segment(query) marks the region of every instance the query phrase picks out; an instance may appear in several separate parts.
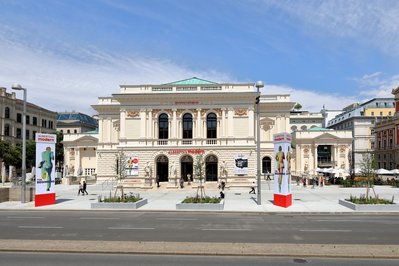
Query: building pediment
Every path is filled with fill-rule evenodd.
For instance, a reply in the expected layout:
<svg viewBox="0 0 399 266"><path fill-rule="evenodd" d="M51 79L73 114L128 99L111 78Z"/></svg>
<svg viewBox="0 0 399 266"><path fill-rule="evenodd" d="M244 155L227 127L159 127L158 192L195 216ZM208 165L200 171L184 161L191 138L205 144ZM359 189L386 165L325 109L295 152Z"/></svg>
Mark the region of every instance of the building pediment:
<svg viewBox="0 0 399 266"><path fill-rule="evenodd" d="M322 134L314 138L315 139L340 139L340 137L329 133L322 133Z"/></svg>
<svg viewBox="0 0 399 266"><path fill-rule="evenodd" d="M75 142L98 142L98 138L93 136L87 136L87 135L76 139Z"/></svg>

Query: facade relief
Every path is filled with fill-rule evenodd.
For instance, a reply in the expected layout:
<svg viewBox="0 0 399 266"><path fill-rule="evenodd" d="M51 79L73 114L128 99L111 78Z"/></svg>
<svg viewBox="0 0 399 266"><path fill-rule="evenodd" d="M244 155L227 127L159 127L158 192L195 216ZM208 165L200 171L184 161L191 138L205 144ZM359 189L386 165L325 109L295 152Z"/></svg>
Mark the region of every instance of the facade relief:
<svg viewBox="0 0 399 266"><path fill-rule="evenodd" d="M132 117L132 118L140 116L139 115L139 111L128 111L127 114L128 117Z"/></svg>
<svg viewBox="0 0 399 266"><path fill-rule="evenodd" d="M243 108L238 108L240 109L235 109L235 115L238 116L243 116L247 115L247 110Z"/></svg>

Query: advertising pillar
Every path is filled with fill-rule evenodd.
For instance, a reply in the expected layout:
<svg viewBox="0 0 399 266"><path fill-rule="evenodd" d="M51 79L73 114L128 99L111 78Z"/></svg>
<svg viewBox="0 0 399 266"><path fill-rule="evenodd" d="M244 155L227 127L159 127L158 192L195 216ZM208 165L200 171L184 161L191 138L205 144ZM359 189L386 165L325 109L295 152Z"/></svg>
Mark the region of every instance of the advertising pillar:
<svg viewBox="0 0 399 266"><path fill-rule="evenodd" d="M291 135L288 133L281 133L273 135L274 143L274 154L275 158L274 177L274 205L286 208L292 205L292 201L291 186L290 182L291 178L291 161L290 163L292 153L291 148Z"/></svg>
<svg viewBox="0 0 399 266"><path fill-rule="evenodd" d="M56 200L55 189L55 153L56 135L52 134L46 134L36 133L36 182L35 203L35 207L48 205L55 204Z"/></svg>

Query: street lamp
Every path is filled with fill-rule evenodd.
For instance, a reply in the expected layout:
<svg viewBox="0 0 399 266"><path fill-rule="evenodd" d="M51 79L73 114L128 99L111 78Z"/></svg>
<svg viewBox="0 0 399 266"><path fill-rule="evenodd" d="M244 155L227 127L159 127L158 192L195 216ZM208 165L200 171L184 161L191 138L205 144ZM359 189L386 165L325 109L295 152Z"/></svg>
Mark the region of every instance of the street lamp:
<svg viewBox="0 0 399 266"><path fill-rule="evenodd" d="M261 188L260 159L260 115L259 111L260 97L260 88L264 88L264 83L261 81L257 81L255 85L257 89L256 106L256 111L257 119L256 117L257 125L257 138L256 136L257 142L257 204L261 206Z"/></svg>
<svg viewBox="0 0 399 266"><path fill-rule="evenodd" d="M23 115L22 120L23 124L22 135L22 177L21 196L21 203L25 203L25 193L26 189L25 185L26 177L26 105L27 93L27 89L22 87L20 84L16 83L12 85L12 89L15 90L23 90Z"/></svg>

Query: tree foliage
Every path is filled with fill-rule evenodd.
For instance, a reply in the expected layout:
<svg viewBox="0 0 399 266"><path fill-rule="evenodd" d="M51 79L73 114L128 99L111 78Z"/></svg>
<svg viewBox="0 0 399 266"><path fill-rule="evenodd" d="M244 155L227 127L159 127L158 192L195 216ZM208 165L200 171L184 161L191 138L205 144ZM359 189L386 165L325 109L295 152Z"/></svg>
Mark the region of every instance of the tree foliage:
<svg viewBox="0 0 399 266"><path fill-rule="evenodd" d="M116 179L120 181L121 180L125 179L127 175L126 170L128 162L128 158L124 153L123 151L119 151L116 155L114 167L113 167L115 171L116 175Z"/></svg>
<svg viewBox="0 0 399 266"><path fill-rule="evenodd" d="M376 198L377 196L373 187L375 177L376 177L377 162L372 154L364 154L360 163L360 171L361 175L365 177L366 181L366 198L369 198L369 191L371 187L372 189Z"/></svg>
<svg viewBox="0 0 399 266"><path fill-rule="evenodd" d="M12 165L17 167L21 167L22 163L22 152L21 147L19 147L15 145L13 145L6 141L0 140L0 159L5 163L6 167Z"/></svg>
<svg viewBox="0 0 399 266"><path fill-rule="evenodd" d="M294 106L295 111L296 110L298 110L302 109L302 105L300 103L296 103Z"/></svg>
<svg viewBox="0 0 399 266"><path fill-rule="evenodd" d="M63 142L62 144L63 138L63 133L59 131L57 131L56 134L57 138L56 147L56 161L59 166L62 167L64 163L64 155Z"/></svg>

